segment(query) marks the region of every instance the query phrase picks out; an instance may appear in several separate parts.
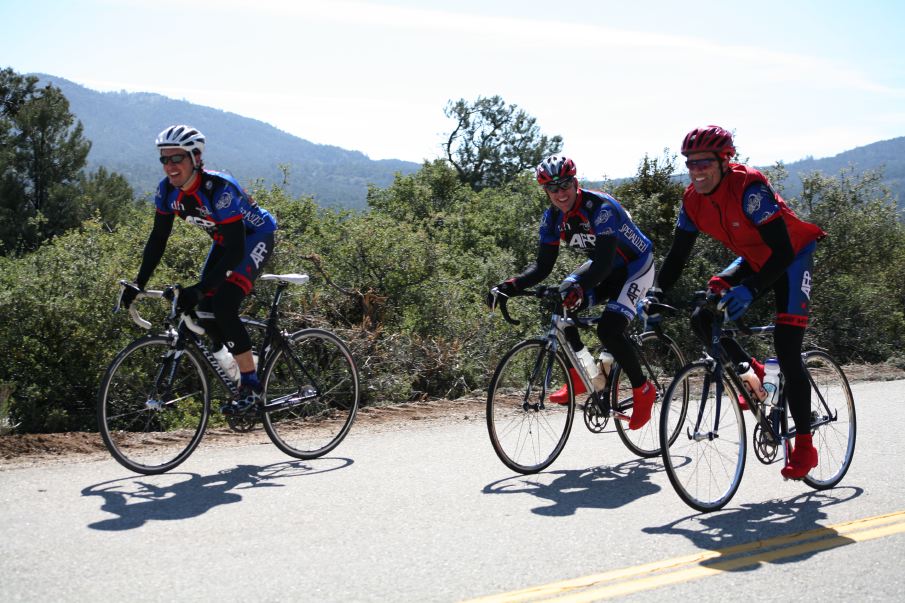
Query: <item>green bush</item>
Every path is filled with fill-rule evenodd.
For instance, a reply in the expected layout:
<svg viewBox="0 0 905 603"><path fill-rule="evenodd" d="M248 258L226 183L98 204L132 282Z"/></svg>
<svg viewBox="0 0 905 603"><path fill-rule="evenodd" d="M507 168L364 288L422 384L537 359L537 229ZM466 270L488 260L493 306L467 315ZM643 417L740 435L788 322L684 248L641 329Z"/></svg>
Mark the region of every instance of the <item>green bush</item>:
<svg viewBox="0 0 905 603"><path fill-rule="evenodd" d="M500 356L517 340L541 333L541 319L536 301L516 298L510 308L522 325L510 326L484 306L483 297L492 285L519 272L535 258L539 218L548 201L529 173L502 187L474 191L457 180L453 169L438 160L382 189L371 188L369 212L353 212L319 208L311 198L292 199L280 188L252 190L259 203L277 216L281 228L269 272L308 272L312 278L308 286L290 289L284 299L284 319L292 329L313 326L332 329L349 344L361 370L365 404L386 404L427 397L453 397L484 388ZM123 314L111 314L119 288L116 281L135 277L154 211L142 202L112 230L96 218L20 257L0 257L0 347L5 353L0 368L0 428L28 432L95 429L95 396L100 378L115 353L142 332ZM855 180L845 172L838 178L808 177L801 198L788 200L800 215L821 225L829 234L816 253L809 341L831 350L840 362L899 360L905 337L905 283L905 232L893 206L873 174ZM682 190L672 176L672 160L643 160L638 178L612 191L653 239L658 266L668 249ZM196 281L211 241L200 230L177 224L150 287ZM680 304L734 258L719 244L702 235L671 299ZM691 357L702 349L688 329L687 308L666 326ZM261 317L267 310L273 284L259 282L246 310ZM747 315L749 322L769 322L773 317L772 299L756 304ZM564 249L551 283L564 275L582 260ZM165 304L144 301L141 313L160 320ZM767 355L770 341L751 344L753 353Z"/></svg>

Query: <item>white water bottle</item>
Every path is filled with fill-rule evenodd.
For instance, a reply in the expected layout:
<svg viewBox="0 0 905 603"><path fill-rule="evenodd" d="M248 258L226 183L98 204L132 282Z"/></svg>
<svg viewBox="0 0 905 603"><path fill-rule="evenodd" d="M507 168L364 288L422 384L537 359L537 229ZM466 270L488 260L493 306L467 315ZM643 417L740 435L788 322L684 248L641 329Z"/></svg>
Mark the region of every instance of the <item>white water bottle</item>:
<svg viewBox="0 0 905 603"><path fill-rule="evenodd" d="M594 385L597 391L604 389L611 373L614 357L610 353L604 350L599 353L597 362L599 373L593 382Z"/></svg>
<svg viewBox="0 0 905 603"><path fill-rule="evenodd" d="M765 362L765 372L763 388L766 392L765 405L768 406L775 405L777 401L776 398L778 392L780 381L780 369L776 358L768 358Z"/></svg>
<svg viewBox="0 0 905 603"><path fill-rule="evenodd" d="M596 387L598 383L594 381L600 376L600 372L592 354L590 352L587 347L583 347L580 351L576 352L576 356L581 364L584 371L587 375L593 386Z"/></svg>
<svg viewBox="0 0 905 603"><path fill-rule="evenodd" d="M746 388L757 400L762 401L767 397L767 392L758 377L753 367L748 362L744 362L739 365L737 372L739 376Z"/></svg>
<svg viewBox="0 0 905 603"><path fill-rule="evenodd" d="M216 359L227 376L237 383L241 377L240 371L235 359L229 351L227 347L224 345L217 351L212 354Z"/></svg>

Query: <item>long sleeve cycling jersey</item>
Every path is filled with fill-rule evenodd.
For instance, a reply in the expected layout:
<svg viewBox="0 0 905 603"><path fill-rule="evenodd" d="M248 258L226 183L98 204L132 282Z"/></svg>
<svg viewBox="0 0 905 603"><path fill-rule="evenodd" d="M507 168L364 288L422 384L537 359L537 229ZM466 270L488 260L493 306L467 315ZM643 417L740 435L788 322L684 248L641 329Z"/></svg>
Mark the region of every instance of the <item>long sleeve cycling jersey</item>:
<svg viewBox="0 0 905 603"><path fill-rule="evenodd" d="M574 207L568 212L564 212L553 206L548 207L543 214L539 230L539 248L536 262L516 278L516 286L523 288L532 286L542 281L551 273L562 243L593 260L591 268L582 274L578 282L585 289L593 288L610 274L612 270L646 260L652 253L652 243L634 223L628 213L615 198L605 193L578 189L578 195Z"/></svg>

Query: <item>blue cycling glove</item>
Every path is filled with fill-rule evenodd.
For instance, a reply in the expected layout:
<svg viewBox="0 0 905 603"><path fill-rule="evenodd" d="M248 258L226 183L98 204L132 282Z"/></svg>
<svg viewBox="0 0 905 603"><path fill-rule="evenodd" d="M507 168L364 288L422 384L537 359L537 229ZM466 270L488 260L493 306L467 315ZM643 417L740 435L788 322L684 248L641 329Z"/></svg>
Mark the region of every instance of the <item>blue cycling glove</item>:
<svg viewBox="0 0 905 603"><path fill-rule="evenodd" d="M730 289L722 298L718 305L718 309L727 311L729 318L734 321L739 319L745 312L753 301L753 293L746 285L740 285Z"/></svg>
<svg viewBox="0 0 905 603"><path fill-rule="evenodd" d="M645 297L640 300L636 307L636 311L646 327L656 325L662 322L663 315L657 311L648 312L648 304L652 303L657 304L662 303L663 292L659 288L653 287L648 290Z"/></svg>

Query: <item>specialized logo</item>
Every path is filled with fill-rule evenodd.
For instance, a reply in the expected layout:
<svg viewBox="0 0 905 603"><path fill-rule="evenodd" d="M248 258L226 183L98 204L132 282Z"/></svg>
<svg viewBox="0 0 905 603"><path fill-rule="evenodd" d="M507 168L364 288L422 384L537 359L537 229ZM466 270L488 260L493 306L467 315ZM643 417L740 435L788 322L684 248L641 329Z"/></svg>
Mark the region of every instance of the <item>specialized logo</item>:
<svg viewBox="0 0 905 603"><path fill-rule="evenodd" d="M253 227L257 228L263 226L265 220L262 214L255 212L251 210L243 210L242 212L244 220Z"/></svg>
<svg viewBox="0 0 905 603"><path fill-rule="evenodd" d="M627 224L623 224L620 228L619 232L641 252L645 252L649 247L649 243L645 241L641 235L634 230Z"/></svg>
<svg viewBox="0 0 905 603"><path fill-rule="evenodd" d="M810 300L811 282L811 275L809 271L804 271L801 286L801 290L805 295Z"/></svg>
<svg viewBox="0 0 905 603"><path fill-rule="evenodd" d="M267 251L267 245L263 242L259 242L252 250L250 253L250 257L255 264L255 268L259 268L266 259Z"/></svg>
<svg viewBox="0 0 905 603"><path fill-rule="evenodd" d="M767 210L762 214L760 218L757 222L758 225L765 223L769 218L773 216L776 212Z"/></svg>
<svg viewBox="0 0 905 603"><path fill-rule="evenodd" d="M225 190L219 198L216 203L216 208L221 210L227 208L231 205L233 198L232 194L229 190Z"/></svg>

